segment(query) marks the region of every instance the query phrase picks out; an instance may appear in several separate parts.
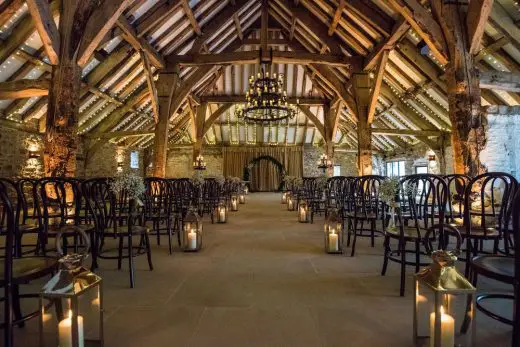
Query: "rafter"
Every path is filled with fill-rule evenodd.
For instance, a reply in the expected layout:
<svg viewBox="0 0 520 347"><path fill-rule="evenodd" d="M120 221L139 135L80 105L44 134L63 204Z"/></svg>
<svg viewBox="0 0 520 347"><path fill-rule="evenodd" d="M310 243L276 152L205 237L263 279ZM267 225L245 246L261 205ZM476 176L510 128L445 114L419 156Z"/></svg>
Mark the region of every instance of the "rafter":
<svg viewBox="0 0 520 347"><path fill-rule="evenodd" d="M150 63L148 56L145 52L141 50L140 52L141 60L143 65L146 78L147 85L150 93L152 108L154 116L155 122L156 124L159 119L159 105L158 96L155 84L153 72Z"/></svg>
<svg viewBox="0 0 520 347"><path fill-rule="evenodd" d="M326 137L326 135L324 126L316 116L312 112L309 107L302 105L298 105L299 107L309 120L312 121L316 128L324 140Z"/></svg>
<svg viewBox="0 0 520 347"><path fill-rule="evenodd" d="M27 0L28 8L40 37L43 44L43 46L51 64L55 65L58 64L59 47L60 47L58 28L55 23L51 11L49 3L47 0Z"/></svg>
<svg viewBox="0 0 520 347"><path fill-rule="evenodd" d="M340 0L335 12L328 30L328 35L331 36L333 35L340 20L342 15L342 13L346 5L346 1L344 0Z"/></svg>
<svg viewBox="0 0 520 347"><path fill-rule="evenodd" d="M485 27L492 10L494 0L472 0L469 4L468 11L466 19L466 25L468 32L468 36L469 40L468 45L469 52L474 55L478 53L480 49L480 45L485 31Z"/></svg>
<svg viewBox="0 0 520 347"><path fill-rule="evenodd" d="M384 51L393 50L395 46L399 41L406 33L410 28L410 26L404 18L400 18L395 25L390 36L385 40L381 41L374 49L365 59L364 71L371 71L376 65Z"/></svg>
<svg viewBox="0 0 520 347"><path fill-rule="evenodd" d="M200 36L202 34L201 29L199 25L189 4L188 0L181 0L181 3L185 13L192 27L196 34Z"/></svg>
<svg viewBox="0 0 520 347"><path fill-rule="evenodd" d="M446 134L445 132L432 130L423 130L401 129L394 129L376 128L372 128L372 133L377 134L391 136L423 136L427 137L438 136L442 136Z"/></svg>
<svg viewBox="0 0 520 347"><path fill-rule="evenodd" d="M503 90L513 92L520 92L520 73L516 73L497 71L491 71L487 72L481 71L480 74L480 87L484 89L490 89Z"/></svg>
<svg viewBox="0 0 520 347"><path fill-rule="evenodd" d="M373 79L373 84L371 92L369 105L368 116L368 124L371 124L373 121L380 92L381 86L383 82L383 78L385 71L386 64L388 60L389 55L389 51L385 50L381 55L379 64L377 70Z"/></svg>
<svg viewBox="0 0 520 347"><path fill-rule="evenodd" d="M204 95L199 99L203 102L220 104L239 103L243 103L245 99L243 95ZM318 97L288 97L287 99L289 104L296 104L309 106L310 105L322 105L328 103L328 100Z"/></svg>
<svg viewBox="0 0 520 347"><path fill-rule="evenodd" d="M44 96L49 94L50 81L47 79L39 79L35 80L27 79L13 81L0 83L0 100L13 99L24 98L28 98L38 96Z"/></svg>

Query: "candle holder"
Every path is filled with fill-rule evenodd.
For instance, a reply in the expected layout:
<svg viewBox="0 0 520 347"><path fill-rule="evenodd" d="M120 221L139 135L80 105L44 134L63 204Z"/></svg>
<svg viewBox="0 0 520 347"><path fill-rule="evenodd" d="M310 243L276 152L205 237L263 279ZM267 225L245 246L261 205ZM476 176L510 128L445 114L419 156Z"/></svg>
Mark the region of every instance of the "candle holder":
<svg viewBox="0 0 520 347"><path fill-rule="evenodd" d="M202 171L206 170L206 164L203 157L204 156L198 155L196 159L193 163L193 169L197 171Z"/></svg>
<svg viewBox="0 0 520 347"><path fill-rule="evenodd" d="M104 343L103 324L103 297L102 278L82 266L83 261L87 258L90 244L88 236L81 230L72 226L66 230L61 231L56 238L56 247L58 255L60 256L58 272L46 283L40 292L39 300L40 312L39 321L40 347L51 346L70 347L97 346L102 347ZM71 254L64 256L60 243L63 234L79 233L83 240L84 250L83 254ZM55 304L56 310L49 309L49 305L43 304L49 301Z"/></svg>
<svg viewBox="0 0 520 347"><path fill-rule="evenodd" d="M286 199L287 210L290 211L295 211L295 207L296 203L295 203L293 195L289 192L287 192Z"/></svg>
<svg viewBox="0 0 520 347"><path fill-rule="evenodd" d="M239 199L237 195L232 195L231 197L230 204L232 213L233 212L235 212L239 210L238 207L239 203Z"/></svg>
<svg viewBox="0 0 520 347"><path fill-rule="evenodd" d="M240 204L244 204L246 203L246 199L244 191L243 190L239 193L238 200L239 198L239 202Z"/></svg>
<svg viewBox="0 0 520 347"><path fill-rule="evenodd" d="M413 333L414 342L416 346L427 345L433 347L465 347L474 346L476 329L475 324L476 288L456 269L455 264L457 257L453 252L439 250L432 253L433 264L415 274Z"/></svg>
<svg viewBox="0 0 520 347"><path fill-rule="evenodd" d="M249 187L247 183L245 183L244 186L244 194L247 195L249 194Z"/></svg>
<svg viewBox="0 0 520 347"><path fill-rule="evenodd" d="M181 249L186 252L196 252L200 250L202 246L202 231L203 229L202 222L196 210L193 207L189 209L187 214L183 221L183 226L180 237L181 241Z"/></svg>
<svg viewBox="0 0 520 347"><path fill-rule="evenodd" d="M308 203L304 200L300 202L298 212L298 221L301 223L309 223L310 221L310 216L311 214L310 209Z"/></svg>
<svg viewBox="0 0 520 347"><path fill-rule="evenodd" d="M340 218L336 209L332 209L329 213L325 221L324 228L325 253L334 254L342 253L343 249L343 243L342 222L341 218Z"/></svg>
<svg viewBox="0 0 520 347"><path fill-rule="evenodd" d="M290 195L290 192L282 192L281 195L281 204L287 204L287 197L289 193Z"/></svg>
<svg viewBox="0 0 520 347"><path fill-rule="evenodd" d="M226 223L227 221L228 212L228 208L225 203L221 202L220 202L216 210L217 223Z"/></svg>
<svg viewBox="0 0 520 347"><path fill-rule="evenodd" d="M324 176L326 173L327 169L332 168L333 165L331 160L328 158L326 154L322 154L317 164L318 164L318 168L322 170Z"/></svg>

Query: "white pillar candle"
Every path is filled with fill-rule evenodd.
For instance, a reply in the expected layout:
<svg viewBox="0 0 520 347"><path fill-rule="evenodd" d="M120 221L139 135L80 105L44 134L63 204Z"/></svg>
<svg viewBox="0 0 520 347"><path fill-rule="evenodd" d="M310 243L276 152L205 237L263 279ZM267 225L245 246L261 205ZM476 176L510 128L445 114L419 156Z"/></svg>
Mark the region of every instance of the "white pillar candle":
<svg viewBox="0 0 520 347"><path fill-rule="evenodd" d="M59 336L58 347L73 347L72 336L72 322L71 313L69 313L69 317L64 319L60 321L58 327ZM84 347L83 323L83 319L82 315L77 317L78 327L78 347Z"/></svg>
<svg viewBox="0 0 520 347"><path fill-rule="evenodd" d="M288 210L291 211L295 208L293 206L293 202L292 198L289 198L287 201Z"/></svg>
<svg viewBox="0 0 520 347"><path fill-rule="evenodd" d="M440 347L453 347L455 343L455 322L453 317L449 315L444 313L443 307L441 307L441 330ZM430 313L430 347L435 347L435 312Z"/></svg>
<svg viewBox="0 0 520 347"><path fill-rule="evenodd" d="M305 209L304 208L300 208L300 220L301 222L305 222L307 220L306 215L307 213Z"/></svg>
<svg viewBox="0 0 520 347"><path fill-rule="evenodd" d="M220 218L219 218L221 222L224 222L226 218L226 212L224 208L221 208L220 211Z"/></svg>
<svg viewBox="0 0 520 347"><path fill-rule="evenodd" d="M197 236L196 232L192 229L188 234L188 248L193 250L197 248Z"/></svg>
<svg viewBox="0 0 520 347"><path fill-rule="evenodd" d="M339 249L339 245L338 234L334 233L334 228L329 234L329 251L338 251Z"/></svg>

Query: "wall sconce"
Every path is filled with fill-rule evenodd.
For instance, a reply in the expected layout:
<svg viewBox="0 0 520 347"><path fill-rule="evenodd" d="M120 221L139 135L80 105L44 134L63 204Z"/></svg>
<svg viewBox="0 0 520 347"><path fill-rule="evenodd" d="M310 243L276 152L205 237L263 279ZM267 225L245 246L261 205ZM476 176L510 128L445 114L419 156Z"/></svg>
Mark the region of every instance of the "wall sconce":
<svg viewBox="0 0 520 347"><path fill-rule="evenodd" d="M428 157L428 161L435 161L436 159L436 158L435 154L429 154Z"/></svg>

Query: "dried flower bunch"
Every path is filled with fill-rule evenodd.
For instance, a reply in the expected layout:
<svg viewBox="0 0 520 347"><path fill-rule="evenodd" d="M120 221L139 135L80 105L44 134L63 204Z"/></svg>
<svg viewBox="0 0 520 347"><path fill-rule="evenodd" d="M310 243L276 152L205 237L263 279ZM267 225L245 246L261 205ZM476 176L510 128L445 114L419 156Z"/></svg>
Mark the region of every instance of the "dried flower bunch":
<svg viewBox="0 0 520 347"><path fill-rule="evenodd" d="M114 194L119 195L123 193L127 194L128 198L135 199L139 201L143 196L145 192L145 187L143 178L131 172L123 173L111 179L109 183L110 189Z"/></svg>
<svg viewBox="0 0 520 347"><path fill-rule="evenodd" d="M198 187L202 186L204 183L204 178L198 175L199 174L194 174L190 180L193 186Z"/></svg>
<svg viewBox="0 0 520 347"><path fill-rule="evenodd" d="M321 176L316 179L317 187L318 189L322 190L326 188L327 186L328 178L325 176Z"/></svg>

